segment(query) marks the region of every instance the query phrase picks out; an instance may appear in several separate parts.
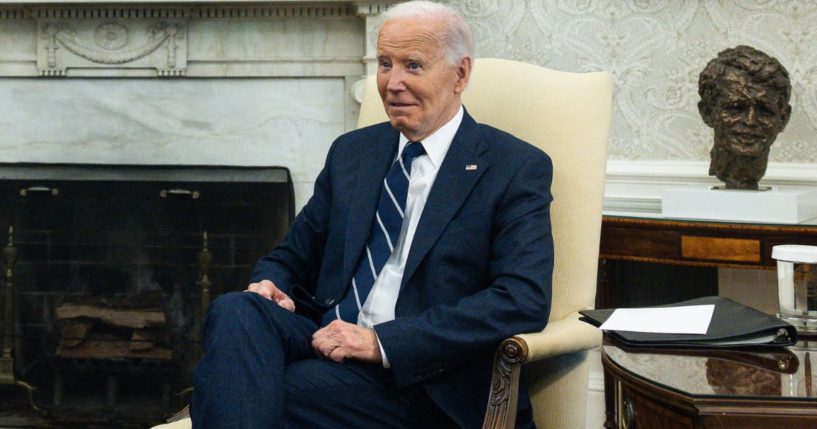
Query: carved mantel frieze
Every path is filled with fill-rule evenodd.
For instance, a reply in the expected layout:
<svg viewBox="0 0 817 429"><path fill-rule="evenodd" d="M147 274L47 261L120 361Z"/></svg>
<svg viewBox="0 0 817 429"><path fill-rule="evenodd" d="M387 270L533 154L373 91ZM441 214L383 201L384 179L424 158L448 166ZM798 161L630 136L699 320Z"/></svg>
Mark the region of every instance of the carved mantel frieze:
<svg viewBox="0 0 817 429"><path fill-rule="evenodd" d="M186 20L150 19L140 19L136 20L119 18L87 19L47 19L38 20L37 67L41 76L64 76L67 68L88 69L92 68L141 69L155 69L158 76L184 76L187 63L187 24Z"/></svg>
<svg viewBox="0 0 817 429"><path fill-rule="evenodd" d="M99 2L94 0L53 2L37 1L20 2L0 0L0 77L88 77L234 77L325 76L360 77L373 71L373 47L380 14L398 0L353 0L201 1L170 0L155 4L135 1Z"/></svg>

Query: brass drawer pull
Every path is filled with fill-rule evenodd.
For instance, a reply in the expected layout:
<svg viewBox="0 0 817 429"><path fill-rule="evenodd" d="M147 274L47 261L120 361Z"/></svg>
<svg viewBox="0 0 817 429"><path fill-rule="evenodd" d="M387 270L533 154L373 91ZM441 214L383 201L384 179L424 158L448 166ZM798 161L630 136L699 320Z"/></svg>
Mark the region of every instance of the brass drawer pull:
<svg viewBox="0 0 817 429"><path fill-rule="evenodd" d="M166 198L169 196L189 196L193 199L198 199L200 196L200 192L195 190L179 189L162 189L160 192L160 198Z"/></svg>
<svg viewBox="0 0 817 429"><path fill-rule="evenodd" d="M42 186L33 186L26 188L22 188L19 190L19 194L24 197L30 194L39 194L46 193L52 196L56 196L59 192L59 188L53 188Z"/></svg>

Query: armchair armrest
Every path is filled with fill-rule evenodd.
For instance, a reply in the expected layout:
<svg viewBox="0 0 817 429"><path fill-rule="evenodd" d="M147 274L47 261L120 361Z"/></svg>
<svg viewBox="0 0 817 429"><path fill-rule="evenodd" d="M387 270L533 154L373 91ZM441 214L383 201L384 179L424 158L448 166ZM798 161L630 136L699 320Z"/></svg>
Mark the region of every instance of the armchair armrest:
<svg viewBox="0 0 817 429"><path fill-rule="evenodd" d="M549 322L543 331L536 333L521 334L514 336L525 343L528 350L527 356L522 363L526 363L557 356L591 349L600 345L602 341L602 333L597 327L579 320L580 315L577 311L560 320Z"/></svg>
<svg viewBox="0 0 817 429"><path fill-rule="evenodd" d="M483 429L513 429L515 423L520 370L523 364L565 354L588 350L601 344L603 334L595 327L579 320L580 314L575 312L560 320L549 322L543 331L536 333L520 334L502 341L496 353L492 373L492 383Z"/></svg>

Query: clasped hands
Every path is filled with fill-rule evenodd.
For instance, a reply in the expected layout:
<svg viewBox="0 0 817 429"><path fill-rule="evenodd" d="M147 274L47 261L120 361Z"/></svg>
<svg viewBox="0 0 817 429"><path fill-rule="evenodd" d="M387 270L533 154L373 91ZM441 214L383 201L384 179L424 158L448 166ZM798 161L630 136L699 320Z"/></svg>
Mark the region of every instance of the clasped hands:
<svg viewBox="0 0 817 429"><path fill-rule="evenodd" d="M334 320L328 325L317 330L313 335L311 344L316 355L337 362L342 362L347 359L354 359L366 362L375 363L383 362L375 331L370 328L365 328L340 320ZM289 296L276 287L274 283L268 280L263 280L256 283L251 283L246 291L256 293L276 303L289 311L295 311L295 303Z"/></svg>

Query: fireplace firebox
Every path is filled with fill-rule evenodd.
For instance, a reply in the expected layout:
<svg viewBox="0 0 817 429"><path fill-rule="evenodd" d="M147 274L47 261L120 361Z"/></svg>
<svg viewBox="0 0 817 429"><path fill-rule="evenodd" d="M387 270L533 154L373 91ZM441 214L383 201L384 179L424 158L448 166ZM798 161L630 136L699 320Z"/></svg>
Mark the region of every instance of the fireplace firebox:
<svg viewBox="0 0 817 429"><path fill-rule="evenodd" d="M54 164L0 164L0 247L5 246L4 279L0 317L3 351L12 356L0 369L0 405L0 426L47 427L144 427L157 422L178 407L191 383L191 372L200 354L199 333L202 314L210 299L228 291L244 289L255 261L281 240L294 216L293 184L288 169L278 167L165 166ZM28 405L25 386L33 386L32 407Z"/></svg>

